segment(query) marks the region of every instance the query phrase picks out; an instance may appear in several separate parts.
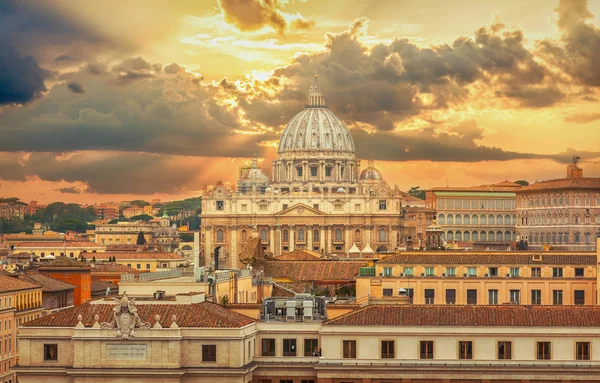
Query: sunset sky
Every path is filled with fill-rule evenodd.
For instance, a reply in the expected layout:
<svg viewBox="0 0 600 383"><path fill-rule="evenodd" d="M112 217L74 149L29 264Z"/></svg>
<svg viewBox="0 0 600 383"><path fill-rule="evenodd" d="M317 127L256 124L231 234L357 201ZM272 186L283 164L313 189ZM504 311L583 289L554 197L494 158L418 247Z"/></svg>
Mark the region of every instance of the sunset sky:
<svg viewBox="0 0 600 383"><path fill-rule="evenodd" d="M600 176L600 0L551 0L445 0L329 0L79 1L10 1L0 1L0 196L44 203L58 200L86 203L144 198L179 199L200 195L204 185L220 181L235 182L239 167L256 155L269 176L278 138L287 121L302 109L316 70L330 109L350 127L360 159L372 157L388 182L406 190L410 187L466 186L522 179L530 181L564 177L566 164L575 155L581 156L585 176Z"/></svg>

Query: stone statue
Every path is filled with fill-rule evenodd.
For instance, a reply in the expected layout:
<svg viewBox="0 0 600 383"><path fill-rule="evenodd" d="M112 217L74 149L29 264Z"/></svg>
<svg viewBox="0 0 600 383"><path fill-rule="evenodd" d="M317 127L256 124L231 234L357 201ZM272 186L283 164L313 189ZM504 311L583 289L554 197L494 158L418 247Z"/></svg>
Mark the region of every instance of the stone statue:
<svg viewBox="0 0 600 383"><path fill-rule="evenodd" d="M140 328L147 329L151 328L151 323L144 322L140 319L135 306L135 302L134 298L129 298L124 294L122 298L115 297L113 299L116 303L113 309L113 321L110 323L102 323L101 328L117 328L117 336L124 340L127 340L136 336L135 332L135 328Z"/></svg>

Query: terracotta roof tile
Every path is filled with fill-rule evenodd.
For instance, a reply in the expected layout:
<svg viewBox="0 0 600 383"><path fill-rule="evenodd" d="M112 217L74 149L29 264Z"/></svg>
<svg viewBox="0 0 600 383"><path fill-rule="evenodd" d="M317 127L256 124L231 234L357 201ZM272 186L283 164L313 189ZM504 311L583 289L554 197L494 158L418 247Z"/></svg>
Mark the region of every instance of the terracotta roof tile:
<svg viewBox="0 0 600 383"><path fill-rule="evenodd" d="M176 315L176 322L179 327L231 328L239 328L255 322L254 319L227 309L217 304L205 301L200 303L188 304L147 304L139 303L135 306L142 321L154 324L156 315L160 315L160 325L168 328L172 323L172 316ZM99 314L99 323L112 321L112 310L115 303L103 304L95 304L85 303L85 304L28 322L22 326L35 327L74 327L77 323L77 316L82 315L84 327L91 327L94 323L94 315Z"/></svg>
<svg viewBox="0 0 600 383"><path fill-rule="evenodd" d="M181 256L174 253L165 252L143 251L138 251L134 252L130 251L118 252L112 252L94 253L96 260L106 260L110 257L115 257L116 260L138 260L143 259L166 260L180 260L184 261L186 258Z"/></svg>
<svg viewBox="0 0 600 383"><path fill-rule="evenodd" d="M123 265L119 264L111 263L96 263L92 269L92 274L105 273L125 273L138 274L142 272L142 271Z"/></svg>
<svg viewBox="0 0 600 383"><path fill-rule="evenodd" d="M45 276L40 274L20 274L18 277L20 280L28 282L42 287L42 292L58 292L68 290L74 290L77 286L51 278Z"/></svg>
<svg viewBox="0 0 600 383"><path fill-rule="evenodd" d="M287 261L283 262L279 261L266 261L264 272L266 277L283 278L298 282L321 281L353 281L358 274L360 267L365 265L369 261Z"/></svg>
<svg viewBox="0 0 600 383"><path fill-rule="evenodd" d="M89 248L104 249L104 247L93 242L79 241L30 241L28 242L20 242L14 245L16 249L21 248L79 248Z"/></svg>
<svg viewBox="0 0 600 383"><path fill-rule="evenodd" d="M596 306L523 306L519 305L499 306L470 305L466 306L443 305L372 305L356 310L324 323L326 325L365 326L450 326L471 327L475 326L490 327L591 327L600 327L600 307Z"/></svg>
<svg viewBox="0 0 600 383"><path fill-rule="evenodd" d="M459 192L463 191L464 192L515 192L519 190L522 190L523 186L509 181L505 181L495 184L474 186L468 187L436 187L427 190L430 191L438 191Z"/></svg>
<svg viewBox="0 0 600 383"><path fill-rule="evenodd" d="M600 178L578 177L574 178L569 178L549 180L534 183L519 190L519 193L523 193L531 191L546 190L564 189L568 188L573 189L600 189Z"/></svg>
<svg viewBox="0 0 600 383"><path fill-rule="evenodd" d="M593 253L566 253L562 254L544 253L523 253L519 252L507 253L500 253L488 252L484 253L462 252L451 253L445 252L440 252L426 253L421 252L417 253L403 253L391 256L381 260L377 263L384 265L396 264L405 265L596 265L596 255ZM534 260L534 256L539 256L542 260Z"/></svg>
<svg viewBox="0 0 600 383"><path fill-rule="evenodd" d="M118 292L119 286L109 282L103 281L92 281L92 292L105 292L107 288L110 288L113 293L114 293Z"/></svg>
<svg viewBox="0 0 600 383"><path fill-rule="evenodd" d="M0 293L3 293L11 291L16 291L32 289L40 289L40 286L27 281L24 281L12 276L0 275Z"/></svg>
<svg viewBox="0 0 600 383"><path fill-rule="evenodd" d="M275 260L284 261L315 261L320 259L320 253L302 249L298 249L291 252L283 254L274 258Z"/></svg>
<svg viewBox="0 0 600 383"><path fill-rule="evenodd" d="M39 268L40 270L63 269L67 268L70 269L77 269L75 268L91 270L91 267L85 263L81 262L76 259L64 256L60 256L50 262L40 266Z"/></svg>

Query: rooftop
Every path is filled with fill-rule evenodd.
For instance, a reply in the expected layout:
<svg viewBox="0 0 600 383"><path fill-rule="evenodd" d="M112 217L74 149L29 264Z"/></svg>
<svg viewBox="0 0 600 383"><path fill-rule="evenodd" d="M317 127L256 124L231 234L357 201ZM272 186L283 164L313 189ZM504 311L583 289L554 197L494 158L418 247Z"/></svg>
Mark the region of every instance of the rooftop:
<svg viewBox="0 0 600 383"><path fill-rule="evenodd" d="M109 251L101 253L94 253L96 260L102 260L110 258L108 257L113 257L117 260L138 260L142 259L167 260L185 260L186 258L174 253L153 251L138 251L134 252L130 251L120 252Z"/></svg>
<svg viewBox="0 0 600 383"><path fill-rule="evenodd" d="M283 254L274 258L275 260L284 261L316 261L320 259L321 255L320 253L303 249L297 249L291 252Z"/></svg>
<svg viewBox="0 0 600 383"><path fill-rule="evenodd" d="M359 274L359 268L369 262L365 260L361 261L321 261L270 261L266 262L264 272L267 277L279 278L297 282L308 281L350 281L355 279L355 276Z"/></svg>
<svg viewBox="0 0 600 383"><path fill-rule="evenodd" d="M595 178L578 177L574 178L568 178L540 181L525 187L519 190L519 193L523 193L531 191L565 189L600 189L600 178Z"/></svg>
<svg viewBox="0 0 600 383"><path fill-rule="evenodd" d="M422 252L416 253L402 253L385 258L379 261L378 264L387 265L393 264L408 265L521 265L595 265L597 261L595 253L588 252L568 253L551 253L547 252L541 253L505 252L434 252L427 253Z"/></svg>
<svg viewBox="0 0 600 383"><path fill-rule="evenodd" d="M39 267L40 270L61 269L67 268L70 269L77 269L75 268L84 269L92 269L87 264L79 261L73 258L64 256L61 256L48 263L44 264Z"/></svg>
<svg viewBox="0 0 600 383"><path fill-rule="evenodd" d="M142 272L142 271L123 265L114 263L96 263L92 270L92 274L101 273L125 273L138 274Z"/></svg>
<svg viewBox="0 0 600 383"><path fill-rule="evenodd" d="M512 182L508 181L504 181L499 183L487 185L483 185L467 187L437 187L428 189L428 191L439 192L437 191L458 192L514 192L523 188L523 186L519 184Z"/></svg>
<svg viewBox="0 0 600 383"><path fill-rule="evenodd" d="M39 289L40 287L39 285L26 281L21 280L14 277L0 274L0 293L4 293L12 291L16 291L32 289Z"/></svg>
<svg viewBox="0 0 600 383"><path fill-rule="evenodd" d="M37 274L20 274L18 277L19 280L31 283L42 287L42 292L58 292L68 290L74 290L77 286L51 278L35 273Z"/></svg>
<svg viewBox="0 0 600 383"><path fill-rule="evenodd" d="M517 305L495 306L473 305L374 305L361 308L324 323L326 325L363 326L430 326L453 327L527 327L600 327L600 307L596 306L525 306Z"/></svg>
<svg viewBox="0 0 600 383"><path fill-rule="evenodd" d="M143 322L155 323L155 316L159 314L161 327L169 327L172 323L172 316L176 314L176 322L179 327L212 328L239 328L255 322L252 318L229 310L215 303L205 301L200 303L186 304L144 304L140 301L136 306L139 316ZM99 322L111 322L113 318L113 309L115 303L92 304L88 303L31 321L22 326L27 327L74 327L78 323L77 319L78 315L82 315L82 322L85 327L93 327L95 314L99 315Z"/></svg>
<svg viewBox="0 0 600 383"><path fill-rule="evenodd" d="M15 248L59 248L57 249L66 248L89 248L104 249L104 247L93 242L85 241L26 241L15 244Z"/></svg>

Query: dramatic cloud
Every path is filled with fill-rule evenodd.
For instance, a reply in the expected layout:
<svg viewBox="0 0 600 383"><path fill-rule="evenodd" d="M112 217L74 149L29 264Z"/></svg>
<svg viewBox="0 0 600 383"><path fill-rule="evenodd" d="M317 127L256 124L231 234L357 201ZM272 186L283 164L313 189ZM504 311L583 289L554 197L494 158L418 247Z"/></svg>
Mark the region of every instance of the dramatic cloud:
<svg viewBox="0 0 600 383"><path fill-rule="evenodd" d="M572 122L584 124L595 121L600 120L600 112L598 113L581 113L568 116L564 118L564 121L568 122Z"/></svg>
<svg viewBox="0 0 600 383"><path fill-rule="evenodd" d="M43 92L47 90L44 84L44 73L33 57L21 57L12 46L0 41L0 105L16 103L19 104L28 102L39 96Z"/></svg>
<svg viewBox="0 0 600 383"><path fill-rule="evenodd" d="M88 190L84 189L82 191L82 189L75 187L66 187L62 188L59 188L55 190L58 191L62 193L71 194L80 194Z"/></svg>
<svg viewBox="0 0 600 383"><path fill-rule="evenodd" d="M278 32L283 33L288 29L307 29L313 26L314 22L307 21L302 15L285 13L281 10L283 1L279 0L220 0L219 2L226 22L234 25L242 31L253 31L269 26Z"/></svg>
<svg viewBox="0 0 600 383"><path fill-rule="evenodd" d="M85 93L85 92L84 88L79 84L74 82L67 84L68 89L72 91L74 93Z"/></svg>

